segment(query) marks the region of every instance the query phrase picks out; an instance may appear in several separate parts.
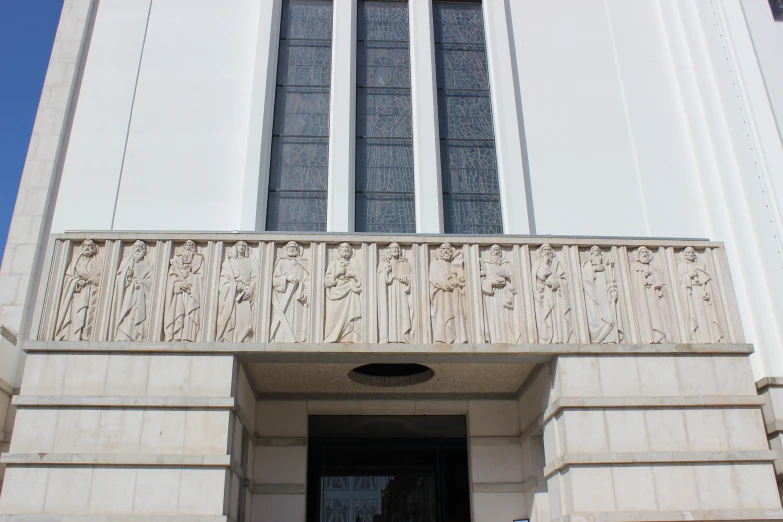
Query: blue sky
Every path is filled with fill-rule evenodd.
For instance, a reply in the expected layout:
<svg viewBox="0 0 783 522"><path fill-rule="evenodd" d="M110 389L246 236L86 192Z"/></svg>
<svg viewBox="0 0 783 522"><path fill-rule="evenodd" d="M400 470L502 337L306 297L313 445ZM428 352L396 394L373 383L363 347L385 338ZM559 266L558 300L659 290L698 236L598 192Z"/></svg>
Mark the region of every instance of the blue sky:
<svg viewBox="0 0 783 522"><path fill-rule="evenodd" d="M0 253L4 250L11 218L44 79L58 22L63 0L0 0Z"/></svg>

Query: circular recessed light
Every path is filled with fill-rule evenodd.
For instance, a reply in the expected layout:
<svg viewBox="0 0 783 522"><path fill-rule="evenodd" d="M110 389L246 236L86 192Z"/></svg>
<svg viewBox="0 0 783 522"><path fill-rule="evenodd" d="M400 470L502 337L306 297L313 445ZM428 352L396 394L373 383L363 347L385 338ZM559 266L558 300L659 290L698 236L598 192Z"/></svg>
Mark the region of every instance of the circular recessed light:
<svg viewBox="0 0 783 522"><path fill-rule="evenodd" d="M400 387L409 386L426 382L434 377L434 371L427 367L419 364L388 364L374 363L355 368L349 372L348 377L353 381L365 385L379 387Z"/></svg>

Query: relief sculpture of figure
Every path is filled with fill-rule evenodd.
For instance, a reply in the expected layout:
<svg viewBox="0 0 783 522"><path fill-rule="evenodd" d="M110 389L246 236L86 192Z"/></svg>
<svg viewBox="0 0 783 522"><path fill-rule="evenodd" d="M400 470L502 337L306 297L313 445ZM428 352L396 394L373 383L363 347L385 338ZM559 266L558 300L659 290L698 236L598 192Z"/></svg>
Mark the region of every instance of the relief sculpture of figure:
<svg viewBox="0 0 783 522"><path fill-rule="evenodd" d="M443 243L438 249L431 262L429 275L431 307L431 320L433 339L435 343L458 344L467 343L467 334L463 293L466 284L465 279L454 265L455 255L455 249L448 243Z"/></svg>
<svg viewBox="0 0 783 522"><path fill-rule="evenodd" d="M257 275L257 263L251 255L250 246L244 241L238 241L233 248L228 250L226 260L222 263L219 287L219 309L217 323L217 340L223 342L250 342L254 334L253 322L255 306L255 298Z"/></svg>
<svg viewBox="0 0 783 522"><path fill-rule="evenodd" d="M164 317L164 337L166 341L179 341L192 342L197 340L200 328L200 317L203 280L202 269L204 265L204 256L198 253L195 242L187 240L181 249L177 249L175 256L170 262L167 281Z"/></svg>
<svg viewBox="0 0 783 522"><path fill-rule="evenodd" d="M715 290L712 280L705 263L699 261L695 250L691 247L686 247L682 254L683 263L680 269L680 284L686 298L686 309L688 321L688 331L691 343L719 343L724 338L712 297Z"/></svg>
<svg viewBox="0 0 783 522"><path fill-rule="evenodd" d="M631 265L631 283L635 299L637 320L639 328L641 342L645 344L656 344L672 342L669 325L669 313L664 294L665 279L658 269L651 264L653 257L652 253L647 247L642 246L636 250L637 258Z"/></svg>
<svg viewBox="0 0 783 522"><path fill-rule="evenodd" d="M308 332L308 307L309 268L302 256L302 247L296 241L290 241L285 246L282 253L275 263L273 274L272 315L272 324L270 338L271 342L281 342L294 343L305 342L309 339Z"/></svg>
<svg viewBox="0 0 783 522"><path fill-rule="evenodd" d="M140 240L135 242L131 248L131 254L121 265L116 277L115 288L115 303L112 318L112 330L115 341L144 341L148 310L148 298L152 287L153 269L146 258L148 251L147 244Z"/></svg>
<svg viewBox="0 0 783 522"><path fill-rule="evenodd" d="M381 259L377 271L378 297L378 314L379 338L381 343L411 343L411 339L413 320L413 313L411 305L411 265L404 256L398 243L391 243L387 249L382 252Z"/></svg>
<svg viewBox="0 0 783 522"><path fill-rule="evenodd" d="M362 342L361 327L362 309L361 296L362 286L359 266L353 258L354 250L350 244L342 243L331 257L325 276L326 300L325 343L345 343Z"/></svg>
<svg viewBox="0 0 783 522"><path fill-rule="evenodd" d="M582 264L582 275L590 339L592 343L601 344L617 344L623 339L624 335L619 322L618 297L618 276L615 262L603 253L599 246L593 246L590 250L589 259Z"/></svg>
<svg viewBox="0 0 783 522"><path fill-rule="evenodd" d="M480 260L480 268L481 286L484 309L484 321L485 341L489 343L518 343L521 336L518 322L514 313L515 307L515 300L517 292L513 279L513 269L510 262L504 258L503 253L499 245L492 245L484 258Z"/></svg>
<svg viewBox="0 0 783 522"><path fill-rule="evenodd" d="M549 244L545 244L537 249L537 261L533 268L533 290L539 341L543 344L561 344L570 343L573 332L568 284L564 267Z"/></svg>
<svg viewBox="0 0 783 522"><path fill-rule="evenodd" d="M89 340L94 326L100 281L102 273L103 261L97 254L97 248L94 241L88 239L82 242L79 256L71 262L65 273L60 304L55 330L55 340L78 341Z"/></svg>

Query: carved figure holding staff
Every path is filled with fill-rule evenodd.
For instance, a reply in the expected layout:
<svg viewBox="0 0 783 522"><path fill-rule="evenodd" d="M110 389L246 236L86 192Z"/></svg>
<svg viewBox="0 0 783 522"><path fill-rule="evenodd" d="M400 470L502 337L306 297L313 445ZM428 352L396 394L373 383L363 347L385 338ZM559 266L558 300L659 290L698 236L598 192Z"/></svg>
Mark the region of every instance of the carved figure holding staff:
<svg viewBox="0 0 783 522"><path fill-rule="evenodd" d="M624 334L620 328L618 306L618 289L619 285L617 271L614 261L604 254L598 245L590 248L589 259L582 264L582 276L590 338L592 343L609 344L618 344L622 339Z"/></svg>
<svg viewBox="0 0 783 522"><path fill-rule="evenodd" d="M489 343L517 343L521 337L519 325L514 313L515 307L515 300L517 292L513 280L513 266L503 255L500 245L492 245L487 253L480 261L480 270L482 297L484 312L484 323L485 341Z"/></svg>
<svg viewBox="0 0 783 522"><path fill-rule="evenodd" d="M273 272L272 317L272 325L269 339L273 342L283 342L294 343L305 342L309 339L308 308L309 268L302 256L302 248L296 241L289 241L276 261Z"/></svg>
<svg viewBox="0 0 783 522"><path fill-rule="evenodd" d="M636 249L637 258L631 265L631 283L635 299L636 309L636 315L642 344L656 344L672 342L673 338L671 333L669 308L666 300L664 288L666 284L663 274L652 264L653 254L647 247L643 246Z"/></svg>

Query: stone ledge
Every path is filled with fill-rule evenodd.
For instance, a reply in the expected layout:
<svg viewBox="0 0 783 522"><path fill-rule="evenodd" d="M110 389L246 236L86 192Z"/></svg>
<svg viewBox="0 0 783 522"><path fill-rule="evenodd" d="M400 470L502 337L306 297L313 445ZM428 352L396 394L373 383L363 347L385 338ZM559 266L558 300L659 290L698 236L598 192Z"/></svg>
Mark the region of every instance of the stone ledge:
<svg viewBox="0 0 783 522"><path fill-rule="evenodd" d="M116 454L70 453L3 453L0 457L0 463L8 465L59 466L63 465L72 466L133 466L156 467L220 467L227 468L231 467L231 455L187 455L165 454Z"/></svg>
<svg viewBox="0 0 783 522"><path fill-rule="evenodd" d="M614 409L671 408L715 408L719 407L730 408L762 407L765 403L765 398L755 395L742 396L732 395L710 395L708 396L687 396L621 397L593 397L581 398L575 397L559 398L549 405L545 411L541 423L545 424L561 411L567 409Z"/></svg>
<svg viewBox="0 0 783 522"><path fill-rule="evenodd" d="M783 420L777 420L769 423L765 423L765 428L767 435L775 435L779 433L783 432Z"/></svg>
<svg viewBox="0 0 783 522"><path fill-rule="evenodd" d="M4 393L9 396L11 396L18 392L18 390L16 390L8 383L4 380L0 378L0 392Z"/></svg>
<svg viewBox="0 0 783 522"><path fill-rule="evenodd" d="M474 483L472 486L473 493L523 493L538 486L538 481L536 477L532 477L520 483Z"/></svg>
<svg viewBox="0 0 783 522"><path fill-rule="evenodd" d="M213 516L197 515L48 515L26 514L12 514L8 515L0 515L0 522L235 522L233 518L220 515Z"/></svg>
<svg viewBox="0 0 783 522"><path fill-rule="evenodd" d="M307 446L307 437L264 437L256 435L254 442L255 446L278 447L290 447Z"/></svg>
<svg viewBox="0 0 783 522"><path fill-rule="evenodd" d="M476 446L500 446L517 445L521 444L520 437L518 436L469 436L469 444Z"/></svg>
<svg viewBox="0 0 783 522"><path fill-rule="evenodd" d="M568 454L556 459L543 470L546 478L563 469L573 466L606 466L644 464L681 464L714 463L765 462L773 462L777 457L777 452L770 450L761 450L757 451L726 451L722 452L704 451L669 452L640 452Z"/></svg>
<svg viewBox="0 0 783 522"><path fill-rule="evenodd" d="M236 399L232 397L228 398L214 397L146 397L124 396L76 396L54 395L50 396L28 395L18 395L13 397L12 404L22 408L63 407L135 408L161 408L184 409L219 409L234 410L236 406Z"/></svg>
<svg viewBox="0 0 783 522"><path fill-rule="evenodd" d="M756 388L760 391L766 388L771 387L783 387L783 377L776 377L765 377L761 379L756 382Z"/></svg>
<svg viewBox="0 0 783 522"><path fill-rule="evenodd" d="M193 354L240 354L255 355L271 361L276 356L280 358L279 362L302 362L302 356L330 356L321 362L342 362L341 358L348 358L352 355L373 354L396 355L446 355L450 354L539 357L543 361L559 355L654 355L666 354L677 355L747 355L753 353L753 346L747 343L705 344L534 344L527 343L511 344L431 344L427 343L407 344L361 343L274 343L186 342L74 341L22 341L21 348L26 352L109 353L126 354L130 353Z"/></svg>
<svg viewBox="0 0 783 522"><path fill-rule="evenodd" d="M573 513L552 521L555 522L626 522L630 521L647 522L710 521L735 522L748 522L772 520L783 520L783 510L745 509L737 510L661 511L654 512L632 511L624 511L601 513Z"/></svg>
<svg viewBox="0 0 783 522"><path fill-rule="evenodd" d="M306 494L306 485L302 484L263 484L252 482L249 488L252 494L271 494L277 495L284 494L282 495L291 494Z"/></svg>
<svg viewBox="0 0 783 522"><path fill-rule="evenodd" d="M699 238L633 237L596 237L565 235L489 235L485 236L467 235L421 234L396 235L386 234L329 232L321 233L261 232L218 231L200 232L169 231L165 232L133 231L97 231L72 231L51 235L52 239L79 241L86 239L101 240L138 240L183 241L189 239L196 241L226 241L269 242L284 243L292 239L302 242L315 242L338 243L344 242L387 243L394 241L410 243L438 245L443 242L479 244L488 246L497 243L504 245L525 244L537 246L547 242L558 245L575 245L589 247L594 245L609 246L685 247L690 246L724 248L724 242Z"/></svg>

